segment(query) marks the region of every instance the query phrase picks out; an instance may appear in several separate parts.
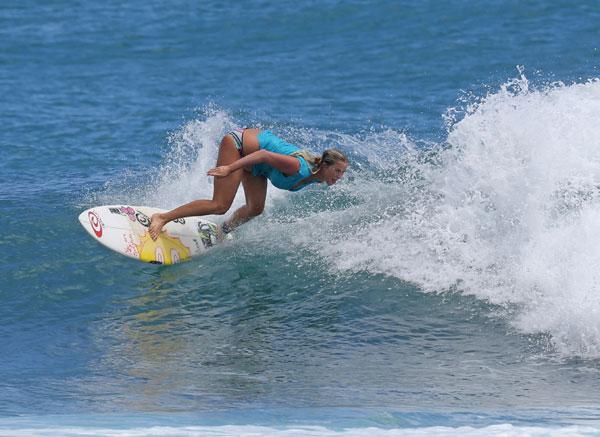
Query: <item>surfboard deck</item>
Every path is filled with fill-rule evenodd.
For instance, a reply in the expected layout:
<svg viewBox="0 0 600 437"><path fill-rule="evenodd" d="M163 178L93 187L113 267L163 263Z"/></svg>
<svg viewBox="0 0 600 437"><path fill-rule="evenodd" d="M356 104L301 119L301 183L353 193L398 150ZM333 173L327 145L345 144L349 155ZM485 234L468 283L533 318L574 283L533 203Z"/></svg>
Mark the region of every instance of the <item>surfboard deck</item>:
<svg viewBox="0 0 600 437"><path fill-rule="evenodd" d="M104 205L85 210L79 216L79 221L84 228L97 242L118 253L134 259L149 263L171 265L201 255L219 243L218 232L218 225L198 217L190 217L169 222L164 226L163 231L155 242L150 236L148 228L152 214L164 212L167 210L143 206L117 205ZM230 234L227 239L232 239Z"/></svg>

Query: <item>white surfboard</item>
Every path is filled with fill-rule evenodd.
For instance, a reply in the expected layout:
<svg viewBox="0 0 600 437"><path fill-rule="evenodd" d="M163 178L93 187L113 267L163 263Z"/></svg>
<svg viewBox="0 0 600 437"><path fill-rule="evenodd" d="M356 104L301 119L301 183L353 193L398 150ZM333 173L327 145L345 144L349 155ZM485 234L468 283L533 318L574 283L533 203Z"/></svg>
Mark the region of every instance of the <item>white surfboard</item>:
<svg viewBox="0 0 600 437"><path fill-rule="evenodd" d="M219 243L218 228L216 224L197 217L190 217L173 221L166 224L155 242L149 235L148 228L152 214L166 211L161 209L141 206L117 205L108 205L91 208L79 214L79 221L89 234L97 241L108 248L123 255L145 262L160 264L174 264L202 254Z"/></svg>

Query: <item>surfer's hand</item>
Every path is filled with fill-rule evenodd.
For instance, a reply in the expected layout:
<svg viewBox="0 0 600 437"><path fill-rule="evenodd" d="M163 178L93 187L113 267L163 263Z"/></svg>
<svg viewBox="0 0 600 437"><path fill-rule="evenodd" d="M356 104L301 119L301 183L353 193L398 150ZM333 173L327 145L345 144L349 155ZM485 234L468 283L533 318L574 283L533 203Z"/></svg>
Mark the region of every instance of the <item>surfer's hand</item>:
<svg viewBox="0 0 600 437"><path fill-rule="evenodd" d="M152 239L152 240L156 240L161 232L163 227L166 223L166 222L161 214L157 213L151 216L151 223L149 227L149 233Z"/></svg>
<svg viewBox="0 0 600 437"><path fill-rule="evenodd" d="M226 165L224 166L219 166L215 168L209 170L207 173L209 176L222 177L228 176L231 172L230 166Z"/></svg>

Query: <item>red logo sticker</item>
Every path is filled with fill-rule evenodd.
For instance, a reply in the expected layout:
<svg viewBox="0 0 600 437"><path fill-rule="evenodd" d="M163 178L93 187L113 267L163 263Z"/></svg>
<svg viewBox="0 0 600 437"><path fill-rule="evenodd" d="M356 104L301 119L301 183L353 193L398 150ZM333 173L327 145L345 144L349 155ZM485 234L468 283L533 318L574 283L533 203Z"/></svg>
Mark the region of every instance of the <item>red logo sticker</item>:
<svg viewBox="0 0 600 437"><path fill-rule="evenodd" d="M102 236L103 231L101 222L99 218L95 212L89 211L88 216L90 223L91 227L95 234L98 238L101 238Z"/></svg>

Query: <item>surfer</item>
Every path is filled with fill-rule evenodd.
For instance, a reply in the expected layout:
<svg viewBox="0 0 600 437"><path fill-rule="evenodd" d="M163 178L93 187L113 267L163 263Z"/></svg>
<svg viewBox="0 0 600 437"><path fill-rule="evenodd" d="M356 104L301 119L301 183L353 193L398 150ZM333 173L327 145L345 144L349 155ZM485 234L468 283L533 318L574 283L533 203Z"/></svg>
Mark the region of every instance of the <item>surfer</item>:
<svg viewBox="0 0 600 437"><path fill-rule="evenodd" d="M337 149L326 149L321 156L315 156L281 139L268 130L260 130L255 128L233 130L224 136L220 144L216 167L209 170L207 174L215 177L213 195L212 199L196 200L167 212L152 215L149 231L152 238L156 239L167 222L180 218L216 214L225 214L230 208L240 184L244 187L246 204L235 211L231 218L223 223L221 230L225 234L241 224L262 213L267 191L267 178L277 188L292 191L297 191L313 183L325 183L332 185L342 178L349 164L346 156Z"/></svg>

